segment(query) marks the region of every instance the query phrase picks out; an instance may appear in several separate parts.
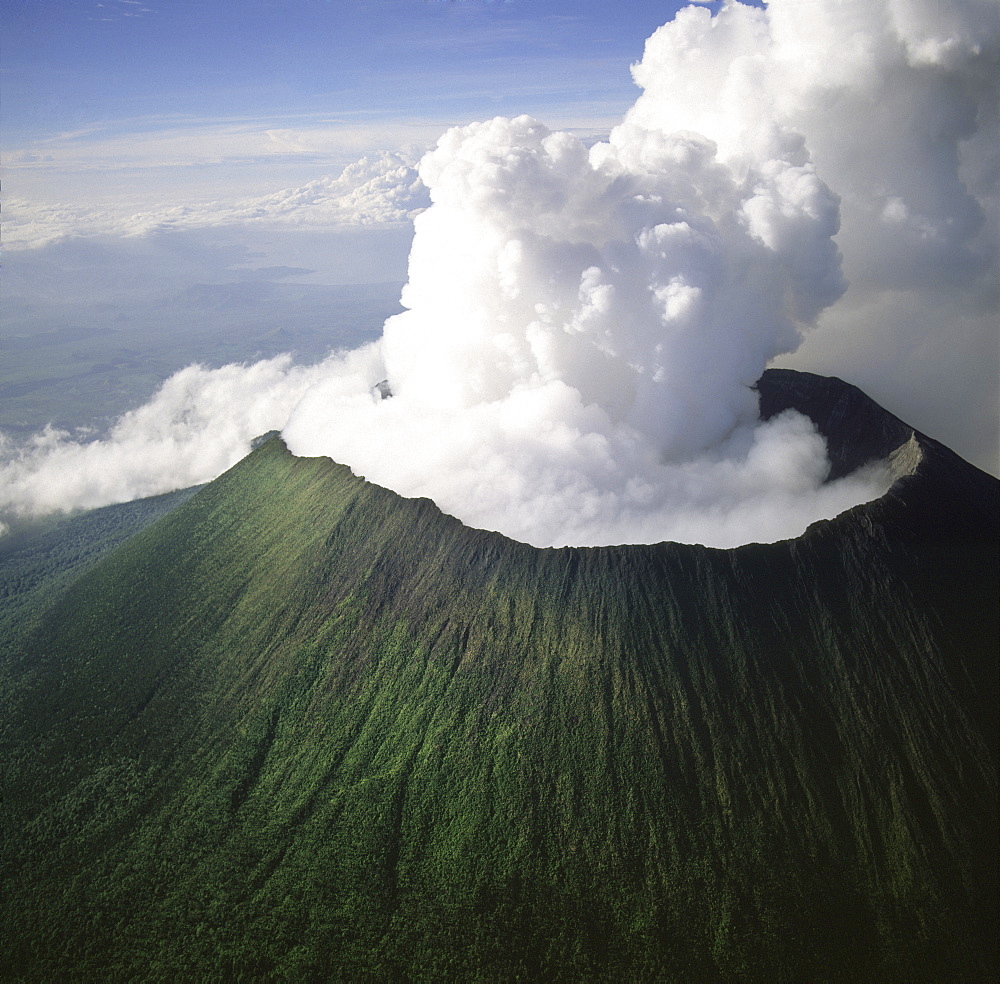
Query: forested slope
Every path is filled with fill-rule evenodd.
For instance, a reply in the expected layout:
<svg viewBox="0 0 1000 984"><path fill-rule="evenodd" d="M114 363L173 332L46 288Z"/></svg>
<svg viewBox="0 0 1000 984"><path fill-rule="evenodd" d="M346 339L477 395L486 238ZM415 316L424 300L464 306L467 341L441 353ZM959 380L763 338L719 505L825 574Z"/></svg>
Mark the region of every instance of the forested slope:
<svg viewBox="0 0 1000 984"><path fill-rule="evenodd" d="M33 623L52 596L121 543L188 499L198 488L194 487L82 512L74 515L15 520L12 529L0 536L0 639L12 632L20 632Z"/></svg>
<svg viewBox="0 0 1000 984"><path fill-rule="evenodd" d="M765 414L796 404L826 426L835 460L894 454L898 479L888 494L786 542L721 550L679 544L539 550L463 526L426 500L403 500L325 459L296 459L275 439L96 565L63 593L27 640L3 653L3 975L20 980L548 980L994 980L996 972L997 483L835 380L772 372L760 383ZM849 433L866 419L881 432Z"/></svg>

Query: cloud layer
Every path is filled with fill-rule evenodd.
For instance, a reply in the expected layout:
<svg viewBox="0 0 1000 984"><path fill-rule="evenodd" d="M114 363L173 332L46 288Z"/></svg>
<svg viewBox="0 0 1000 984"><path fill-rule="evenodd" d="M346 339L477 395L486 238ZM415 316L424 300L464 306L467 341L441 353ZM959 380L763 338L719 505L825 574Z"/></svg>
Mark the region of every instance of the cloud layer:
<svg viewBox="0 0 1000 984"><path fill-rule="evenodd" d="M19 199L8 200L5 206L4 246L13 250L37 248L74 236L139 236L154 232L229 226L267 225L272 227L325 229L408 222L430 203L426 191L418 178L414 160L403 154L386 152L362 158L344 168L337 177L323 177L302 186L252 198L173 205L157 208L136 210L121 206L90 207L33 203Z"/></svg>

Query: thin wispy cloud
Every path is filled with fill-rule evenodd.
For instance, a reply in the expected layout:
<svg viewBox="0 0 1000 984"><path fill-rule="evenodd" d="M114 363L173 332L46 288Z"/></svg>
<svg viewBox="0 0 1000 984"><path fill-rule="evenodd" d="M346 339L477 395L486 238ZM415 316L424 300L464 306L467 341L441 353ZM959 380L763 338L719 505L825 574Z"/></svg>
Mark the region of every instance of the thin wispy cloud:
<svg viewBox="0 0 1000 984"><path fill-rule="evenodd" d="M109 23L113 23L128 18L140 18L156 13L154 7L142 0L106 0L94 5L93 11L88 16L88 20Z"/></svg>
<svg viewBox="0 0 1000 984"><path fill-rule="evenodd" d="M103 107L115 106L114 121L154 119L163 106L172 104L177 123L130 127L123 134L140 146L133 148L106 131L105 153L95 144L83 157L92 160L149 160L159 147L176 160L177 143L199 118L231 119L251 130L256 120L260 130L309 126L291 120L311 114L381 121L382 137L355 149L354 157L376 148L413 142L410 135L388 142L392 119L405 128L433 124L439 128L423 140L428 146L444 128L493 112L536 111L560 126L592 125L595 99L617 118L633 96L627 69L645 32L593 40L592 17L574 17L555 27L542 8L498 5L489 7L342 0L337 3L247 4L234 24L228 4L169 4L129 26L123 17L107 31L80 30L74 7L44 4L23 10L10 30L6 58L14 80L6 88L6 150L26 160L64 152L62 147L43 148L57 129L66 133L87 128ZM243 153L225 145L229 134L203 133L208 145L186 144L193 160ZM38 54L52 62L42 67L31 46L35 38L46 39ZM141 10L108 0L104 12ZM627 10L615 18L627 26L636 15ZM657 23L646 10L647 30Z"/></svg>
<svg viewBox="0 0 1000 984"><path fill-rule="evenodd" d="M328 161L346 163L378 142L391 147L430 143L441 128L441 121L424 123L395 120L381 125L377 119L362 122L346 118L334 120L327 119L315 122L276 119L254 120L229 120L193 123L182 121L147 129L93 128L46 139L27 148L12 147L5 156L5 165L13 169L16 183L20 178L17 171L73 171L99 168L108 171L142 168L194 167L223 162L262 162L279 158L323 157Z"/></svg>

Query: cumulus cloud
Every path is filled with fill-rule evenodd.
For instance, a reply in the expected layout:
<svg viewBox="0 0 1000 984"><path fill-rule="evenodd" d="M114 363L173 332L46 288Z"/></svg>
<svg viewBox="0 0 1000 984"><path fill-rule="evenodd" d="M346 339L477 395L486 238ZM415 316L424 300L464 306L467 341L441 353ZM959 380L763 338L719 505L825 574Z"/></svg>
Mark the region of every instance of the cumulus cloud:
<svg viewBox="0 0 1000 984"><path fill-rule="evenodd" d="M860 479L823 486L827 467L823 443L807 420L795 414L758 426L753 385L771 356L796 347L799 327L843 292L838 253L832 241L838 225L837 201L802 152L790 161L769 155L738 172L723 163L709 139L689 131L665 134L626 121L608 143L588 149L574 137L522 116L451 129L419 165L434 204L416 220L403 313L387 321L380 348L392 399L375 402L363 382L338 374L306 395L283 432L293 452L345 460L369 479L407 495L425 495L473 526L491 528L537 545L692 540L719 545L796 535L811 521L841 510L884 489Z"/></svg>
<svg viewBox="0 0 1000 984"><path fill-rule="evenodd" d="M841 302L825 311L797 354L783 364L846 376L913 424L950 444L982 467L996 472L1000 463L997 433L1000 394L996 386L998 298L997 232L1000 161L997 84L1000 77L1000 6L987 0L967 0L946 4L898 0L883 4L777 4L768 9L784 55L774 70L793 82L782 86L786 114L806 139L818 170L840 196L842 229L838 236L850 289Z"/></svg>
<svg viewBox="0 0 1000 984"><path fill-rule="evenodd" d="M715 15L703 6L686 8L654 34L633 74L643 93L607 140L590 147L531 118L496 119L449 130L419 164L419 187L432 204L417 215L402 313L387 321L381 343L326 364L285 391L274 416L294 453L330 456L403 495L426 495L461 520L539 545L685 540L719 546L798 535L811 522L884 492L888 477L878 469L829 484L823 439L796 413L759 423L752 385L766 366L824 338L836 372L848 336L859 365L865 351L881 353L873 377L894 377L902 310L920 320L919 339L938 338L954 353L994 332L989 285L996 272L996 110L998 8L989 0L961 0L944 9L925 0L835 0L822 4L772 0L764 10L727 1ZM255 204L267 215L321 215L326 196L350 200L350 188L333 195L320 183ZM93 453L51 436L53 463ZM373 175L372 195L390 211L418 211L395 200ZM371 388L384 378L393 396L383 400ZM952 325L938 323L948 309L961 313ZM28 476L32 453L18 465Z"/></svg>
<svg viewBox="0 0 1000 984"><path fill-rule="evenodd" d="M281 228L329 229L407 223L430 203L413 160L404 154L386 152L362 158L346 167L335 177L324 177L301 186L258 197L172 205L136 211L122 206L95 207L37 203L15 198L5 203L5 247L14 250L42 247L73 236L137 236L170 230L189 230L225 226L264 225Z"/></svg>
<svg viewBox="0 0 1000 984"><path fill-rule="evenodd" d="M634 73L643 93L607 142L590 148L529 118L499 119L449 131L419 165L433 205L417 219L402 313L386 323L381 349L392 399L374 405L364 390L341 379L321 384L303 400L284 432L293 451L346 460L372 480L410 495L427 495L461 519L540 545L681 539L719 545L796 535L814 520L884 491L885 473L827 485L822 441L806 420L793 415L758 424L752 384L770 361L797 348L805 331L847 290L838 247L842 198L816 163L804 128L810 104L829 92L830 79L816 78L814 60L795 78L792 68L816 26L777 2L769 12L731 3L714 17L705 8L689 7L652 36ZM834 80L843 87L860 84L854 72ZM891 33L892 25L867 23L867 30Z"/></svg>

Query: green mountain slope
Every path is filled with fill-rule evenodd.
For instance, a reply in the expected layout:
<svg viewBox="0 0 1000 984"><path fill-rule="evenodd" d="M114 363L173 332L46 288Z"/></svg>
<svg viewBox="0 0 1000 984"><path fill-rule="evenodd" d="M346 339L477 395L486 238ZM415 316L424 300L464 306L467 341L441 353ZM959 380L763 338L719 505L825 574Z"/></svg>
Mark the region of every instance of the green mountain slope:
<svg viewBox="0 0 1000 984"><path fill-rule="evenodd" d="M13 529L0 537L0 638L23 631L32 625L51 597L124 541L191 497L198 486L177 491L91 510L67 517L15 521Z"/></svg>
<svg viewBox="0 0 1000 984"><path fill-rule="evenodd" d="M27 981L234 980L344 981L991 980L996 977L997 483L836 380L772 371L760 383L764 413L799 405L827 430L835 463L892 453L898 479L887 495L783 543L718 550L680 544L539 550L461 525L426 500L403 500L325 459L296 459L275 439L96 565L59 596L38 628L2 655L3 975Z"/></svg>

